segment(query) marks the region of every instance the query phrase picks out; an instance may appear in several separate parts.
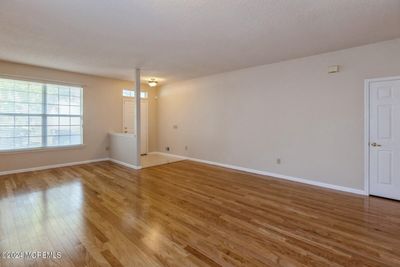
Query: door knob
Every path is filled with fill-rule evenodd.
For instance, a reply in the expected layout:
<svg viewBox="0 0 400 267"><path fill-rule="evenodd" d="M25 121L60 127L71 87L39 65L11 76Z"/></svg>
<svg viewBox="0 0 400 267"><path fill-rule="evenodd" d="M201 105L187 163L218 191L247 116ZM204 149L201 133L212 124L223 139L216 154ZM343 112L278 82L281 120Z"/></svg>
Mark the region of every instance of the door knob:
<svg viewBox="0 0 400 267"><path fill-rule="evenodd" d="M376 147L381 147L381 145L374 142L375 143L371 143L371 146Z"/></svg>

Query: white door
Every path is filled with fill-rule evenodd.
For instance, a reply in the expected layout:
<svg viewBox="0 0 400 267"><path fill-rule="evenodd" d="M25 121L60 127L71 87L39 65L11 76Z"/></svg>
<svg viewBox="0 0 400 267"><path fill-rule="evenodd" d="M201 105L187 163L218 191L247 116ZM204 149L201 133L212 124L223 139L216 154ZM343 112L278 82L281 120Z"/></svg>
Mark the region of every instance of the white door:
<svg viewBox="0 0 400 267"><path fill-rule="evenodd" d="M370 143L369 141L370 169L369 179L370 187L370 194L378 196L400 200L400 79L398 80L378 81L370 83L369 91L370 97Z"/></svg>
<svg viewBox="0 0 400 267"><path fill-rule="evenodd" d="M135 104L133 100L129 99L124 99L123 102L123 125L124 133L131 133L131 134L135 133Z"/></svg>
<svg viewBox="0 0 400 267"><path fill-rule="evenodd" d="M136 104L134 99L123 99L123 125L124 133L136 134L135 115L136 114L135 109ZM141 100L141 154L147 154L148 150L148 100Z"/></svg>

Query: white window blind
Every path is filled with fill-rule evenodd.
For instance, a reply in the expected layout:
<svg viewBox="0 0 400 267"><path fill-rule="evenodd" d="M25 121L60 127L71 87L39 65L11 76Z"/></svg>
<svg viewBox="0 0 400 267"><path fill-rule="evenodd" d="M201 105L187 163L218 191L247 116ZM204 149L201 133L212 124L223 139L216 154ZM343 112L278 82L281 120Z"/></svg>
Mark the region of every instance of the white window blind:
<svg viewBox="0 0 400 267"><path fill-rule="evenodd" d="M69 146L82 144L83 127L82 122L82 88L69 86L38 83L36 82L13 80L0 78L0 151L15 150L46 147Z"/></svg>

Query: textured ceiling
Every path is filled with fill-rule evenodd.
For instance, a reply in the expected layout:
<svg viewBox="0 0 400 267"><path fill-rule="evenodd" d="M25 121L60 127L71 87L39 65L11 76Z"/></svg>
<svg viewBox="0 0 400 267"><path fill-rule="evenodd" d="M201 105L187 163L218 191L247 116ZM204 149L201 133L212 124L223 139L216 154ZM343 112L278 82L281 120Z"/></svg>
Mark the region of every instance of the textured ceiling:
<svg viewBox="0 0 400 267"><path fill-rule="evenodd" d="M65 70L132 80L135 67L142 67L145 76L153 76L164 79L168 82L197 77L252 66L271 63L395 38L400 36L400 0L394 0L131 0L37 0L33 1L19 0L0 0L0 59Z"/></svg>

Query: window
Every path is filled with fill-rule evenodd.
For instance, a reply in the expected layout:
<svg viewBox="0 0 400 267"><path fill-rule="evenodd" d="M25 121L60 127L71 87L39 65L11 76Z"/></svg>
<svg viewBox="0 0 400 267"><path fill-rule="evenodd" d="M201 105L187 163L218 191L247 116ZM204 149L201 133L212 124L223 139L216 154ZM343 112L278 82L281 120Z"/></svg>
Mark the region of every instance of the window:
<svg viewBox="0 0 400 267"><path fill-rule="evenodd" d="M34 148L55 147L77 145L82 144L83 129L82 120L82 88L76 87L7 79L0 78L0 151L29 149Z"/></svg>
<svg viewBox="0 0 400 267"><path fill-rule="evenodd" d="M123 96L126 97L135 97L135 91L131 90L124 89L123 92ZM143 99L147 99L148 97L148 92L143 92L142 90L141 94L141 98Z"/></svg>

